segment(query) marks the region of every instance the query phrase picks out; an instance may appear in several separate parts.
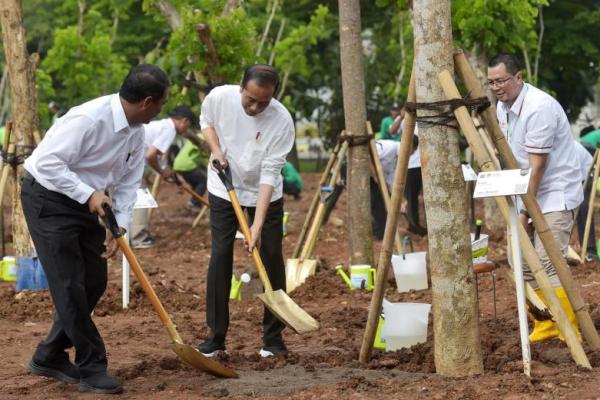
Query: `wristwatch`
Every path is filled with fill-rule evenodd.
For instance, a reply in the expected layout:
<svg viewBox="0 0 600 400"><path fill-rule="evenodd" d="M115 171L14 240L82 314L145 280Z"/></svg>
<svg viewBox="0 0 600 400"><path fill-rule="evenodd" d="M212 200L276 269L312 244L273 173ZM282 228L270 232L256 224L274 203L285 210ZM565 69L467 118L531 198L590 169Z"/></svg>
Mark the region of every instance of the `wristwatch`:
<svg viewBox="0 0 600 400"><path fill-rule="evenodd" d="M519 214L521 214L528 218L530 218L530 216L527 210L525 209L520 209Z"/></svg>

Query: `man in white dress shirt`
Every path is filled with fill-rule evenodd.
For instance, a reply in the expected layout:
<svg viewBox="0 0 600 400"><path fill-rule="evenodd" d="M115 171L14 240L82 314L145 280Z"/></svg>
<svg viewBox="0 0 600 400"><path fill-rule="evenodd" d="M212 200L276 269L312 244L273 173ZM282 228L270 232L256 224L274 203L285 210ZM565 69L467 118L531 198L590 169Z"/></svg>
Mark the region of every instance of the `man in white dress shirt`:
<svg viewBox="0 0 600 400"><path fill-rule="evenodd" d="M208 170L208 187L211 216L212 247L207 280L206 320L210 331L208 339L198 346L198 350L209 357L225 349L225 342L229 321L229 310L228 305L232 271L234 240L238 224L228 193L212 166L212 160L217 160L231 172L232 181L241 204L250 214L252 240L245 245L250 252L255 246L260 246L260 254L274 290L285 289L285 271L282 248L283 188L281 171L295 138L293 120L284 106L273 97L279 84L279 78L275 69L269 65L257 64L245 69L241 85L227 85L214 88L202 103L200 123L203 133L212 152ZM288 353L282 337L284 324L265 308L263 322L263 346L259 353L264 357Z"/></svg>
<svg viewBox="0 0 600 400"><path fill-rule="evenodd" d="M40 342L28 366L34 374L47 376L69 383L79 383L79 391L106 394L122 392L122 387L117 379L107 374L107 359L104 343L91 317L91 313L105 290L107 282L107 258L116 252L117 244L111 234L99 223L98 216L104 216L102 205L107 202L112 205L119 227L129 226L133 205L143 172L144 143L143 126L159 113L166 99L169 85L168 78L162 70L152 65L138 65L131 70L123 83L119 93L98 98L72 108L49 129L43 140L24 164L26 173L23 179L21 198L27 225L46 275L55 308L54 322L46 339ZM75 366L70 362L66 348L75 347ZM112 192L112 199L105 194L109 188Z"/></svg>
<svg viewBox="0 0 600 400"><path fill-rule="evenodd" d="M491 59L487 75L488 83L498 100L497 115L501 127L521 169L531 168L530 187L563 254L566 255L574 216L574 211L583 201L580 166L568 120L561 106L554 98L537 88L524 82L521 75L518 59L513 54L500 54ZM538 235L534 235L534 245L546 272L572 324L577 332L577 321L561 283ZM562 338L554 322L549 321L534 321L534 330L530 336L532 342L558 337ZM540 297L545 300L528 266L524 263L524 277L533 286ZM526 226L530 215L519 200L520 220Z"/></svg>

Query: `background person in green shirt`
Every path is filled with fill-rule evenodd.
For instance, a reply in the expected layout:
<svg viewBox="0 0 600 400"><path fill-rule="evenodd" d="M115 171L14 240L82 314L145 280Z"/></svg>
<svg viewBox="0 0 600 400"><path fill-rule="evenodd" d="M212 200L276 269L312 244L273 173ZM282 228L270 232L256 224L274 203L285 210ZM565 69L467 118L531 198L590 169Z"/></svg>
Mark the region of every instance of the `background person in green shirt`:
<svg viewBox="0 0 600 400"><path fill-rule="evenodd" d="M380 132L376 136L376 140L391 140L400 141L399 129L392 131L392 126L397 118L402 116L401 115L402 106L395 102L390 105L390 114L382 119L380 127ZM397 126L399 127L399 123Z"/></svg>
<svg viewBox="0 0 600 400"><path fill-rule="evenodd" d="M202 196L206 193L207 183L206 169L210 150L207 144L203 139L202 132L192 138L187 136L188 141L183 146L175 158L173 164L173 169L182 176L185 180L193 189L196 193ZM204 206L196 200L193 196L188 202L187 206L190 208L196 208L200 209Z"/></svg>
<svg viewBox="0 0 600 400"><path fill-rule="evenodd" d="M600 141L600 129L596 129L593 125L589 125L580 131L580 140L583 145L590 145L593 149L597 148Z"/></svg>
<svg viewBox="0 0 600 400"><path fill-rule="evenodd" d="M288 161L287 160L282 169L283 181L283 192L293 196L295 200L301 199L300 193L303 187L303 182L301 177L293 165L293 164Z"/></svg>

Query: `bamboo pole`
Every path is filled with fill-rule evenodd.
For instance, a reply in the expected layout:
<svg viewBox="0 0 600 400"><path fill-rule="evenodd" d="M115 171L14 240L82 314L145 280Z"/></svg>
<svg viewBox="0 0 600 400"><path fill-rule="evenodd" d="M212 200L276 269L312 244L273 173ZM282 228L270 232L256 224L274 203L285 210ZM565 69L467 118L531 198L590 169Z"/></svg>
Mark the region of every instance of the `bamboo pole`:
<svg viewBox="0 0 600 400"><path fill-rule="evenodd" d="M390 212L391 205L391 201L390 196L385 180L383 169L379 155L376 148L376 144L374 139L371 139L369 144L372 161L376 174L377 179L382 198L383 198L386 211L386 214ZM398 229L396 229L395 240L396 250L399 255L402 251L402 244ZM369 135L373 134L371 123L367 120L367 131Z"/></svg>
<svg viewBox="0 0 600 400"><path fill-rule="evenodd" d="M15 151L15 144L11 142L10 138L12 131L13 126L12 122L8 122L6 126L3 145L2 144L2 148L5 159L2 165L2 171L0 181L0 212L3 212L4 196L9 175L11 169L11 165L6 162L9 155L14 155Z"/></svg>
<svg viewBox="0 0 600 400"><path fill-rule="evenodd" d="M305 245L300 255L300 260L301 262L309 258L313 258L315 253L316 243L320 229L323 226L325 206L323 201L318 207L312 222L311 227L307 236ZM329 182L329 186L333 187L338 179L344 159L349 148L349 142L345 141L341 146L338 156L337 164L335 166L332 170L331 176Z"/></svg>
<svg viewBox="0 0 600 400"><path fill-rule="evenodd" d="M589 314L587 305L583 301L579 288L574 281L569 268L563 255L557 245L553 235L549 228L534 196L530 192L521 196L534 224L536 232L540 238L566 292L581 328L584 337L592 350L600 350L600 337ZM506 168L515 169L519 168L516 160L498 124L494 107L489 107L481 112L481 116L494 144L498 151ZM455 67L467 89L474 98L485 96L485 92L462 51L458 49L455 53Z"/></svg>
<svg viewBox="0 0 600 400"><path fill-rule="evenodd" d="M596 161L595 166L592 183L591 184L588 210L586 218L586 222L584 231L584 235L581 244L580 242L581 248L580 256L582 260L585 260L585 256L587 251L587 247L589 238L591 223L594 212L594 204L596 197L596 184L598 181L600 170L600 157L598 157ZM576 224L576 221L573 222Z"/></svg>
<svg viewBox="0 0 600 400"><path fill-rule="evenodd" d="M591 366L580 342L564 311L558 298L530 240L527 236L523 226L519 224L519 235L524 257L528 263L535 278L546 298L551 312L554 316L559 329L563 336L576 363L585 368L591 369ZM462 106L454 110L455 116L475 156L482 171L496 171L495 167L487 153L466 107ZM444 70L437 76L448 99L461 99L460 94L449 72ZM510 220L510 214L508 201L506 197L495 197L502 214L508 224Z"/></svg>
<svg viewBox="0 0 600 400"><path fill-rule="evenodd" d="M311 202L300 233L298 238L291 258L298 258L306 237L306 235L318 203L320 198L321 187L326 184L332 168L338 156L338 153L341 147L340 141L335 146L319 182L319 184Z"/></svg>
<svg viewBox="0 0 600 400"><path fill-rule="evenodd" d="M416 121L416 116L407 112L405 119L405 124L397 163L392 191L390 211L387 216L383 242L379 258L374 288L369 308L368 318L363 337L359 358L361 364L366 364L370 358L372 352L372 348L381 311L386 282L387 272L391 266L391 259L401 203L404 193L406 181L408 162L410 155ZM407 101L416 102L416 92L415 73L413 67L409 87Z"/></svg>

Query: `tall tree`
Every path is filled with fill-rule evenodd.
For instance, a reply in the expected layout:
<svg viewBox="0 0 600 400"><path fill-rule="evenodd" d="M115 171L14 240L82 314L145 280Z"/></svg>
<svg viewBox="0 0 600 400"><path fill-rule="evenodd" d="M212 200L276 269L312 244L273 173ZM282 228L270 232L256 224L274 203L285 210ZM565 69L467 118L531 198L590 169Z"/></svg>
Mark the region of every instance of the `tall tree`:
<svg viewBox="0 0 600 400"><path fill-rule="evenodd" d="M345 125L347 135L351 137L364 137L366 133L366 109L363 62L363 51L361 37L361 21L360 4L358 0L339 0L340 49ZM363 141L361 145L351 146L349 151L347 171L348 201L348 230L350 257L351 264L364 264L373 265L372 231L370 213L364 211L370 209L369 187L370 183L370 159L368 141Z"/></svg>
<svg viewBox="0 0 600 400"><path fill-rule="evenodd" d="M443 125L419 124L419 118L437 113L418 110L417 115L421 153L424 194L429 236L429 255L431 275L434 336L434 356L437 374L459 377L483 372L482 354L479 336L477 295L471 257L471 246L468 227L464 222L469 217L465 197L465 185L461 171L457 130ZM430 103L445 100L444 94L437 80L437 74L443 69L453 72L452 39L450 0L421 0L414 2L413 17L417 103Z"/></svg>
<svg viewBox="0 0 600 400"><path fill-rule="evenodd" d="M26 151L30 151L33 140L33 131L38 129L37 100L35 85L35 69L37 62L37 54L29 56L26 46L26 33L23 23L22 9L20 0L3 0L0 4L0 21L2 28L2 36L5 54L9 71L11 94L11 110L13 122L13 141L16 145L16 153L17 159L24 159ZM13 235L13 248L17 257L27 257L31 255L31 248L29 234L24 218L20 200L20 178L24 171L21 164L17 166L13 179L13 217L12 221Z"/></svg>

